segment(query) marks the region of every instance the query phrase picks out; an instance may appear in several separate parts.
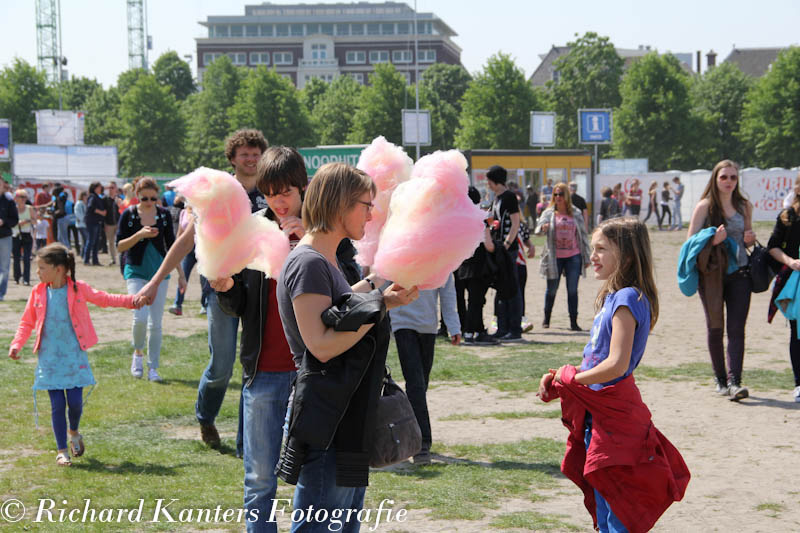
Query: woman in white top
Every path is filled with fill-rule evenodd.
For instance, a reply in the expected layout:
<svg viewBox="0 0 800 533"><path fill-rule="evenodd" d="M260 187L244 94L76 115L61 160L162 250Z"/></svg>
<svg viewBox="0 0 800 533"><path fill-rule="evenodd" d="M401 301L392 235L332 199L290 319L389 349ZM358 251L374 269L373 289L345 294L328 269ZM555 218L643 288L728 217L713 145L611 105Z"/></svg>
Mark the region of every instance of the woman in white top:
<svg viewBox="0 0 800 533"><path fill-rule="evenodd" d="M15 200L19 218L18 225L12 228L12 242L13 270L15 283L19 284L21 277L24 285L30 286L30 272L33 237L32 233L36 219L35 212L31 206L27 205L28 197L28 192L24 189L20 188L15 193Z"/></svg>

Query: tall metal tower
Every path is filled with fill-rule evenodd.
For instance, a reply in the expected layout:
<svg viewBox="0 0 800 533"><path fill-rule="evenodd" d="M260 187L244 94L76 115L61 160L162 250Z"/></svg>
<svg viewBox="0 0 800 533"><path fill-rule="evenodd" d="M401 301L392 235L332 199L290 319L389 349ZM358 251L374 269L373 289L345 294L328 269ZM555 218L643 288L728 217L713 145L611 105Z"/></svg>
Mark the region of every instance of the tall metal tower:
<svg viewBox="0 0 800 533"><path fill-rule="evenodd" d="M142 68L146 70L148 67L147 56L146 33L146 21L144 0L127 0L128 47L129 65L129 69Z"/></svg>
<svg viewBox="0 0 800 533"><path fill-rule="evenodd" d="M39 69L45 72L48 80L52 83L57 83L61 81L61 53L59 20L60 22L60 3L55 0L36 0L37 55Z"/></svg>

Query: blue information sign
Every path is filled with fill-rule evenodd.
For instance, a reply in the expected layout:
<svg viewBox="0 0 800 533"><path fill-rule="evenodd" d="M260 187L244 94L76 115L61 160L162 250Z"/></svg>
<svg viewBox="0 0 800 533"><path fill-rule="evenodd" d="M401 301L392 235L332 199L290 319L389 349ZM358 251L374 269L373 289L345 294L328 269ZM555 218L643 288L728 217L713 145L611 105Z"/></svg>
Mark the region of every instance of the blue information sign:
<svg viewBox="0 0 800 533"><path fill-rule="evenodd" d="M10 161L11 137L11 128L10 121L6 119L0 119L0 161Z"/></svg>
<svg viewBox="0 0 800 533"><path fill-rule="evenodd" d="M612 141L612 126L611 122L612 112L610 109L580 109L578 112L579 134L579 144L610 144Z"/></svg>

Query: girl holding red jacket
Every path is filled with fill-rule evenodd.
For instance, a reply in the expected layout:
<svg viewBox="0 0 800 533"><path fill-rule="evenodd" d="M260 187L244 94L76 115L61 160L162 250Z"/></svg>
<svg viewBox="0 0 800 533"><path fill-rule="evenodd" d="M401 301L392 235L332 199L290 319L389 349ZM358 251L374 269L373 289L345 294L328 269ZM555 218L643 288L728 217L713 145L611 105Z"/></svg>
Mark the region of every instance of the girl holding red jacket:
<svg viewBox="0 0 800 533"><path fill-rule="evenodd" d="M635 217L609 219L593 232L591 262L596 278L605 282L599 291L595 306L597 311L579 370L570 365L543 374L538 393L545 402L561 397L562 419L570 431L562 471L583 490L586 507L601 532L648 531L672 502L681 500L691 475L676 448L653 426L649 410L643 402L632 374L642 358L649 334L657 320L659 310L657 292L653 274L651 249L646 226Z"/></svg>

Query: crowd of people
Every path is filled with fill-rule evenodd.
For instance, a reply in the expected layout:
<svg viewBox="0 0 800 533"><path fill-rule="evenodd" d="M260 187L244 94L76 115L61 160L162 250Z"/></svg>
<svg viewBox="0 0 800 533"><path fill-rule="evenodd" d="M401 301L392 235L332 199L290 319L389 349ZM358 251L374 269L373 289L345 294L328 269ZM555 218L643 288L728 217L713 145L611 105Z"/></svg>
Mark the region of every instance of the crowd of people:
<svg viewBox="0 0 800 533"><path fill-rule="evenodd" d="M422 448L411 459L418 465L431 464L433 438L426 397L441 320L452 344L492 345L523 342L522 334L534 327L525 318L526 261L536 255L529 232L544 236L539 272L546 281L541 326L548 329L560 279L565 276L570 330L584 331L578 323L578 283L589 267L603 285L595 301L595 316L580 368L565 366L542 375L539 393L546 402L561 396L565 416L574 422L570 442L585 451L583 456L567 454L564 473L583 488L601 531L623 531L651 525L687 485L690 475L678 452L659 432L658 475L681 491L650 494L661 505L647 509L608 490L608 477L582 477L584 461L604 466L649 438L650 416L630 378L641 360L659 312L647 221L654 212L660 226L673 207L668 229L680 229L681 180L650 185L646 199L636 179L625 192L621 186L603 189L597 228L591 232L588 207L573 183L546 183L538 193L528 186L526 195L508 179L507 169L495 164L485 175L492 194L481 243L440 289L426 290L399 286L356 264L352 242L360 239L371 216L376 189L369 175L344 163L325 164L309 182L302 156L293 147L269 146L259 130L239 130L226 139L225 152L236 179L249 196L252 216L274 220L288 237L291 251L276 280L248 268L230 277L201 281L208 326L209 361L200 378L194 409L201 440L214 449L222 445L215 423L235 367L238 333L241 328L239 355L243 374L236 449L244 464L244 507L257 519L247 522L247 531L278 531L268 519L279 478L296 485L293 507L325 509L330 520L316 523L304 515L292 523L292 531L324 530L335 515L362 509L369 475L370 424L385 376L385 362L391 336L395 339L407 394L422 434ZM87 449L79 430L84 388L95 384L86 352L97 340L86 303L133 308L131 376L143 379L146 346L149 381L160 381L161 327L171 271L178 275L178 288L169 312L181 316L187 276L196 263L194 213L173 190L163 193L151 178L141 178L129 185L92 183L73 205L69 190L47 183L31 203L26 190L0 191L0 301L8 280L8 260L13 248L15 281L29 285L33 248L40 283L34 287L8 355L16 360L33 331L38 359L34 388L49 391L58 465L67 466ZM728 160L717 163L692 216L680 262L689 283L694 278L707 319L709 355L718 393L736 402L749 396L743 383L744 335L752 288L746 249L755 243L751 205L739 191L739 168ZM778 275L776 288L800 268L800 175L795 185L796 199L778 218L768 248ZM86 266L97 265L99 242L104 236L113 265L119 263L128 295L109 295L77 280L69 233ZM789 351L797 385L792 395L800 403L800 344L794 319ZM495 288L496 332L486 330L483 311L489 287ZM49 215L57 242L46 246L38 230ZM635 415L622 421L612 402L629 402ZM626 435L615 450L603 436L613 429ZM333 308L338 321L352 326L342 330L322 317ZM634 463L628 482L642 483L643 472ZM345 522L341 531L359 531L355 518ZM465 191L476 205L482 200L478 189ZM648 215L640 222L641 201L648 201ZM727 327L727 367L723 341Z"/></svg>

